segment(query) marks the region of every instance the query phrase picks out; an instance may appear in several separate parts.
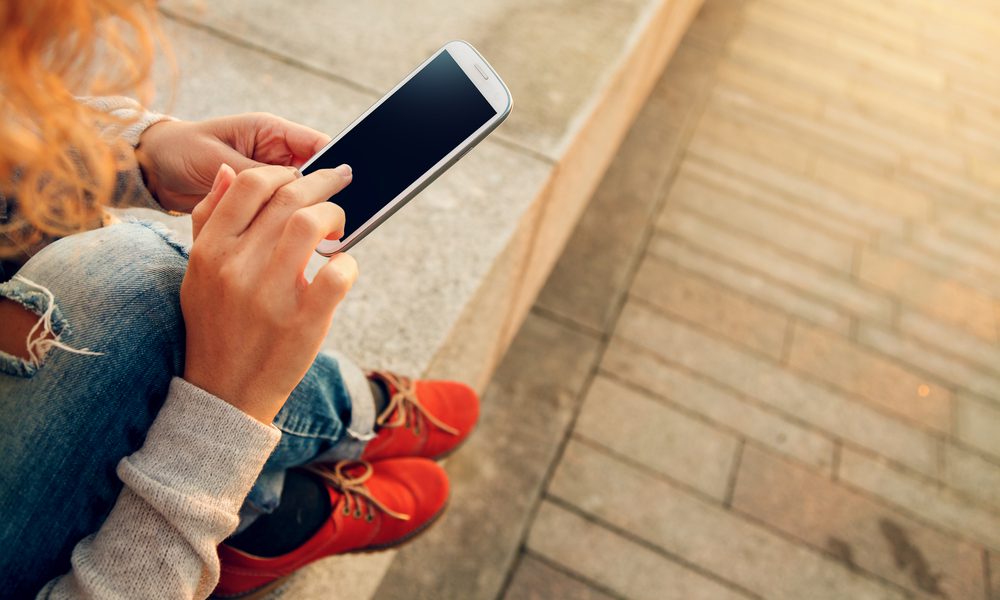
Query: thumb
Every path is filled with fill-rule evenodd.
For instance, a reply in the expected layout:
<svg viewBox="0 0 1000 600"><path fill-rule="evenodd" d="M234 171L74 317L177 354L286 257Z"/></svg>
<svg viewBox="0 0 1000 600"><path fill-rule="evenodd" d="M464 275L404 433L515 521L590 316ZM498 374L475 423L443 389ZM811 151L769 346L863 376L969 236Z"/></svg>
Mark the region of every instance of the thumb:
<svg viewBox="0 0 1000 600"><path fill-rule="evenodd" d="M227 146L224 149L222 159L223 163L229 165L237 174L248 169L264 166L267 164L259 162L245 156L239 152Z"/></svg>

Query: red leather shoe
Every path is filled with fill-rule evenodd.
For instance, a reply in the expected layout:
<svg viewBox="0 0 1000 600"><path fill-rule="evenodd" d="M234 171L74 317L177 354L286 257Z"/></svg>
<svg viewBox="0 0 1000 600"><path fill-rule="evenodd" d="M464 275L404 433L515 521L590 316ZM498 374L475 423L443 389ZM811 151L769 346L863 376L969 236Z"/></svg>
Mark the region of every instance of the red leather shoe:
<svg viewBox="0 0 1000 600"><path fill-rule="evenodd" d="M361 457L366 460L377 460L391 457L412 456L440 459L453 451L466 439L473 429L479 416L479 402L476 392L468 386L459 382L443 381L414 380L384 371L374 371L368 377L382 381L388 390L390 398L388 405L376 421L381 428L375 437L367 445Z"/></svg>
<svg viewBox="0 0 1000 600"><path fill-rule="evenodd" d="M371 552L397 546L411 539L424 530L443 512L449 495L449 483L444 470L434 462L423 458L395 458L372 464L365 461L344 461L331 465L313 465L305 468L326 480L332 512L322 527L304 544L290 553L272 558L258 557L224 544L218 547L221 569L220 581L212 595L221 598L256 598L264 596L280 586L284 578L309 563L328 556L358 552Z"/></svg>

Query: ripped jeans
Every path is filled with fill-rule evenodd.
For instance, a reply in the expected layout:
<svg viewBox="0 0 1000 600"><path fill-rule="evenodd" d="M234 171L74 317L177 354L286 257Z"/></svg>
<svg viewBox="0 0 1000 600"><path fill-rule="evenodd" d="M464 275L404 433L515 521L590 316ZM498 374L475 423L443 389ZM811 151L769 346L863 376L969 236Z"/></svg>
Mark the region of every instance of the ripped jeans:
<svg viewBox="0 0 1000 600"><path fill-rule="evenodd" d="M92 351L85 354L54 346L37 365L0 351L0 589L5 597L32 596L48 580L68 570L71 551L79 540L100 528L115 502L122 485L115 472L116 463L139 448L166 395L171 378L183 374L185 334L178 293L187 264L187 252L158 226L139 222L128 222L64 238L48 246L24 265L13 280L0 284L0 297L11 299L42 316L48 311L52 330L65 347ZM278 505L286 468L313 462L358 457L373 434L374 404L365 375L356 365L336 355L324 353L319 356L273 422L284 434L241 509L241 530L260 514L271 511Z"/></svg>

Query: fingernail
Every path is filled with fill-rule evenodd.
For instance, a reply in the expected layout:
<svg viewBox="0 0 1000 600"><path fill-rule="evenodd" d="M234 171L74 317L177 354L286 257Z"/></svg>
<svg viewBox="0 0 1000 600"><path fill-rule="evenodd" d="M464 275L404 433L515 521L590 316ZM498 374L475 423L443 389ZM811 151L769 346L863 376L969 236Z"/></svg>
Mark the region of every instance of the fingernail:
<svg viewBox="0 0 1000 600"><path fill-rule="evenodd" d="M295 176L300 176L301 174L298 168L294 166L288 165L284 166L291 171L297 175Z"/></svg>
<svg viewBox="0 0 1000 600"><path fill-rule="evenodd" d="M352 168L346 164L342 164L337 167L333 170L343 177L348 177L352 176Z"/></svg>

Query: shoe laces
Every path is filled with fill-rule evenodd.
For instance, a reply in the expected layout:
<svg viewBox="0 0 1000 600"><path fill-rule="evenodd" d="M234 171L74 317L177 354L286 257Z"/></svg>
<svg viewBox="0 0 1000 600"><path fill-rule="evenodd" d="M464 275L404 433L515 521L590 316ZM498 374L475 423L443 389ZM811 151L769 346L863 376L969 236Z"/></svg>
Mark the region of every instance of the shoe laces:
<svg viewBox="0 0 1000 600"><path fill-rule="evenodd" d="M341 461L333 465L325 464L308 465L305 469L323 478L343 494L344 500L342 512L345 516L352 515L356 518L361 519L363 508L365 520L370 523L374 520L374 507L394 518L405 521L411 519L410 515L394 511L375 498L364 484L374 475L374 467L367 461L358 459ZM346 470L359 465L364 467L364 471L358 476L349 475Z"/></svg>
<svg viewBox="0 0 1000 600"><path fill-rule="evenodd" d="M441 430L452 435L459 435L459 431L436 418L419 400L414 382L408 377L401 376L385 371L377 371L372 374L381 378L396 390L389 399L387 407L376 419L376 423L380 426L390 428L404 427L408 428L412 425L415 434L420 434L420 418L426 419ZM395 417L389 422L389 416L395 413Z"/></svg>

